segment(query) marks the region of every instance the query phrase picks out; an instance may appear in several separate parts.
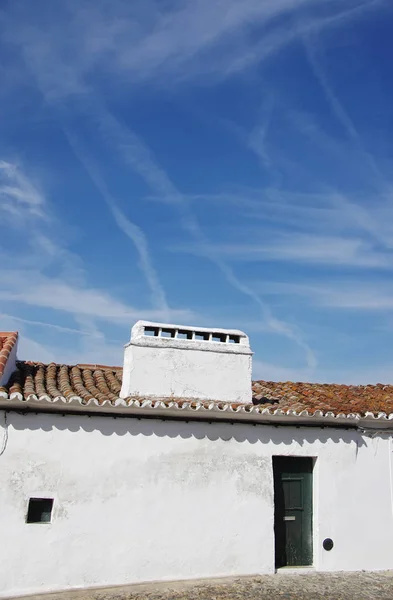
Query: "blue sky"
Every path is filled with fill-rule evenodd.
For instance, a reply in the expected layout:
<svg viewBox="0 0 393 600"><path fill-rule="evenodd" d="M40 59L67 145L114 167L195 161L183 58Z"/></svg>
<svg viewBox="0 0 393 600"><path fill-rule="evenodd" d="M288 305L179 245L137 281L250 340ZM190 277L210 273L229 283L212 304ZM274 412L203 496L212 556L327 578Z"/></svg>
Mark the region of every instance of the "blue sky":
<svg viewBox="0 0 393 600"><path fill-rule="evenodd" d="M0 329L21 331L20 357L32 360L120 364L132 324L139 318L184 324L237 328L249 333L254 355L254 378L362 383L393 382L393 79L391 73L393 6L389 0L122 0L34 0L3 0L0 9L0 320Z"/></svg>

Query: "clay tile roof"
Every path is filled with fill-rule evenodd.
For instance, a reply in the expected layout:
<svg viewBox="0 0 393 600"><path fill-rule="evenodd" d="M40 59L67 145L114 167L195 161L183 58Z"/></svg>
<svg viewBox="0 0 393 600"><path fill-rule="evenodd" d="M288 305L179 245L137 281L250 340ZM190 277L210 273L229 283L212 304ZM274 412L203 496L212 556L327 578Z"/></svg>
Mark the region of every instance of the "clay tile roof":
<svg viewBox="0 0 393 600"><path fill-rule="evenodd" d="M0 380L4 372L6 364L8 360L10 354L17 341L18 337L18 332L0 332Z"/></svg>
<svg viewBox="0 0 393 600"><path fill-rule="evenodd" d="M307 411L312 414L318 411L347 415L356 413L363 416L369 412L376 414L380 413L393 414L393 385L384 385L380 384L359 386L349 385L259 381L254 381L252 385L253 404L274 411L278 409L286 412L290 410L298 412ZM118 400L122 381L122 368L91 364L64 365L19 361L16 369L7 384L0 389L8 397L16 393L20 399L27 400L32 397L54 400L59 397L69 401L78 398L84 405L95 399L100 405L108 401L113 404ZM176 403L180 406L189 403L192 409L199 402L177 398ZM252 409L253 405L230 404L233 410L243 407L247 411ZM159 400L155 399L153 403L159 402L169 406L174 400L166 398ZM224 401L216 404L223 411L228 404ZM7 352L10 346L8 342L1 342L3 349ZM0 338L5 335L14 337L18 334L0 334ZM131 400L150 400L144 398ZM209 405L207 400L202 404Z"/></svg>
<svg viewBox="0 0 393 600"><path fill-rule="evenodd" d="M346 414L357 413L363 415L367 412L377 413L384 412L388 414L393 413L393 385L384 385L380 384L368 385L320 384L315 383L255 381L253 385L253 393L254 403L263 404L274 409L303 411L307 409L310 413L321 409L324 413L330 411L336 414Z"/></svg>
<svg viewBox="0 0 393 600"><path fill-rule="evenodd" d="M95 397L100 404L107 400L114 403L120 395L122 369L117 367L105 367L101 365L75 365L71 366L52 363L46 365L41 363L26 361L17 361L17 370L12 375L8 383L0 389L10 395L16 393L20 394L24 400L28 400L29 396L46 397L51 400L62 397L69 401L74 397L80 397L84 403Z"/></svg>

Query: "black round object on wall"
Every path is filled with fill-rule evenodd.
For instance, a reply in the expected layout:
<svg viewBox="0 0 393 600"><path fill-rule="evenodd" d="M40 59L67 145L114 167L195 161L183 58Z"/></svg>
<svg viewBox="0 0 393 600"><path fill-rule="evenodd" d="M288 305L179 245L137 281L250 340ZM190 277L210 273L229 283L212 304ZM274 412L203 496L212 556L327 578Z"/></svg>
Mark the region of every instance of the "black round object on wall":
<svg viewBox="0 0 393 600"><path fill-rule="evenodd" d="M328 538L326 538L323 542L323 548L328 551L329 551L333 548L334 544L332 539Z"/></svg>

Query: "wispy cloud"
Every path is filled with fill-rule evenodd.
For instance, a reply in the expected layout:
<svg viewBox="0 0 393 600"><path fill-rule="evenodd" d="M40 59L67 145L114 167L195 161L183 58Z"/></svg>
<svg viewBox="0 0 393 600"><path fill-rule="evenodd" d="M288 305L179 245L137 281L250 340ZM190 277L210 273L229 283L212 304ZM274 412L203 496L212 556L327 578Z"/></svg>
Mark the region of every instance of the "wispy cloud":
<svg viewBox="0 0 393 600"><path fill-rule="evenodd" d="M348 136L354 143L356 148L363 158L365 163L370 169L373 174L378 187L384 191L386 190L384 177L373 156L366 147L360 134L351 117L339 99L331 84L318 56L315 46L306 35L303 39L307 57L314 74L325 94L327 100L336 118L341 125Z"/></svg>
<svg viewBox="0 0 393 600"><path fill-rule="evenodd" d="M19 2L3 23L6 38L18 46L30 71L47 101L61 103L71 95L76 98L97 96L99 84L92 82L98 66L105 79L113 83L113 90L141 82L167 86L168 82L203 81L232 76L254 64L260 64L290 42L309 31L338 25L357 11L372 7L373 1L347 0L338 4L323 0L317 6L310 0L245 0L240 4L235 0L170 2L160 7L154 3L126 3L115 0L103 10L103 2L70 1L62 10L62 16L52 23L50 13L46 15L46 27L32 12L23 20ZM133 171L139 174L153 193L165 199L176 210L181 226L206 257L216 266L233 289L246 296L258 306L265 321L273 331L295 341L306 352L308 364L315 364L315 357L300 332L291 325L273 315L271 309L254 289L239 278L227 260L234 257L226 244L219 246L210 244L185 196L181 193L141 139L117 120L110 112L93 107L94 117L106 142L112 146ZM134 243L157 309L162 312L168 309L165 293L152 264L146 237L140 227L128 219L108 189L95 162L76 137L68 136L75 152L108 205L118 226ZM258 137L250 141L267 167L271 167L270 158L261 144L261 129ZM303 241L302 261L310 249ZM296 245L300 256L300 240ZM358 250L351 246L352 255ZM268 118L264 125L264 132L268 124Z"/></svg>
<svg viewBox="0 0 393 600"><path fill-rule="evenodd" d="M241 135L246 144L254 151L260 160L262 166L267 173L271 175L275 186L280 184L281 177L268 150L268 138L274 107L274 95L271 93L267 100L261 108L261 115L258 123L253 129L249 135Z"/></svg>
<svg viewBox="0 0 393 600"><path fill-rule="evenodd" d="M338 228L361 232L373 238L375 242L391 247L393 243L393 227L392 223L393 209L393 185L389 172L384 174L370 151L365 149L360 133L348 131L346 141L334 136L321 128L312 116L300 111L289 111L289 120L300 135L308 139L317 153L330 161L332 170L338 173L345 164L346 176L356 191L352 192L341 191L339 187L321 182L312 172L308 175L311 185L317 189L316 193L302 194L281 192L274 197L278 207L286 207L291 214L295 213L309 223L312 219L315 226L321 229L327 222L337 230ZM292 168L302 171L302 165L295 163ZM319 225L314 217L317 213L320 217Z"/></svg>
<svg viewBox="0 0 393 600"><path fill-rule="evenodd" d="M65 312L72 315L84 315L103 320L117 322L123 322L129 325L135 320L143 317L158 320L165 320L166 312L158 309L134 308L116 299L107 292L93 287L71 285L70 283L60 279L50 278L39 272L27 271L3 270L0 274L1 287L0 292L0 299L33 306L37 306ZM187 310L178 309L172 311L171 316L178 319L189 321L193 313Z"/></svg>
<svg viewBox="0 0 393 600"><path fill-rule="evenodd" d="M344 278L331 279L309 282L282 282L272 281L254 285L265 295L274 295L280 298L281 303L293 303L296 297L303 299L304 303L309 306L316 306L328 309L336 309L372 312L389 312L393 310L393 285L385 281L376 281L371 285L368 281Z"/></svg>
<svg viewBox="0 0 393 600"><path fill-rule="evenodd" d="M53 323L41 321L27 319L17 316L4 313L0 313L0 319L4 322L5 320L14 322L18 324L30 325L36 327L41 327L55 330L60 332L81 335L94 336L90 331L84 331L86 330L61 326Z"/></svg>
<svg viewBox="0 0 393 600"><path fill-rule="evenodd" d="M222 257L244 262L288 261L288 263L371 269L391 269L393 265L393 195L387 191L378 193L367 190L359 192L344 192L318 185L315 192L301 192L273 187L257 189L239 187L229 191L213 194L189 196L187 200L193 204L218 205L223 210L226 206L236 213L236 225L229 223L222 227L212 250ZM180 249L201 255L203 249L194 244L182 245ZM388 181L384 190L389 189Z"/></svg>
<svg viewBox="0 0 393 600"><path fill-rule="evenodd" d="M105 111L96 116L107 141L115 147L123 158L145 181L153 192L163 198L177 210L182 227L194 240L202 250L204 256L218 268L232 287L255 302L261 311L262 316L270 330L293 341L305 351L307 363L314 367L317 363L314 353L304 339L300 331L284 321L275 317L270 308L251 287L240 280L235 274L230 265L223 261L219 253L208 242L187 200L177 188L164 170L160 167L147 146L136 134L120 124L109 112Z"/></svg>
<svg viewBox="0 0 393 600"><path fill-rule="evenodd" d="M118 83L152 82L167 85L169 78L172 83L186 80L209 81L228 76L262 62L305 33L338 26L347 19L354 18L360 13L375 6L375 0L344 0L337 2L322 0L317 4L311 0L243 0L240 5L236 0L186 0L182 2L171 1L163 4L153 2L129 3L114 0L109 4L104 1L71 0L63 6L59 18L53 21L48 10L43 23L37 10L26 11L25 4L15 0L7 16L3 16L4 37L12 44L19 44L26 60L38 81L53 99L70 94L83 94L90 89L89 76L97 70L97 65L108 76L115 74Z"/></svg>
<svg viewBox="0 0 393 600"><path fill-rule="evenodd" d="M220 257L242 262L259 262L278 261L290 263L337 266L362 268L393 269L393 254L389 252L380 252L370 244L361 239L332 236L324 236L308 234L293 234L277 233L273 236L266 236L264 243L222 243L203 247L195 246L184 246L177 249L198 255L205 256L211 251Z"/></svg>
<svg viewBox="0 0 393 600"><path fill-rule="evenodd" d="M321 266L335 269L390 270L393 235L390 189L350 113L345 109L319 60L312 35L338 27L383 3L373 0L276 0L204 0L127 2L123 0L70 0L54 10L39 10L50 5L49 0L39 0L39 9L16 0L0 15L0 30L8 48L19 51L14 67L36 83L52 116L77 112L83 127L66 127L66 134L74 153L106 203L119 230L133 242L150 292L151 307L135 307L133 300L115 298L104 282L92 283L79 257L73 255L50 229L34 226L34 252L46 258L45 268L27 271L27 257L12 257L12 264L1 278L0 299L13 305L51 309L72 318L88 341L83 349L94 357L94 340L101 347L108 341L102 329L103 322L129 324L140 316L159 320L194 321L196 316L191 310L171 309L153 257L159 243L148 240L143 221L136 217L131 200L123 194L120 199L105 174L106 162L93 145L98 139L111 150L111 160L118 167L138 175L153 195L172 209L189 246L181 248L206 258L233 290L254 303L266 329L294 342L305 353L307 366L302 373L310 379L317 360L308 343L309 337L290 321L291 313L279 319L266 289L269 275L266 263L275 263L270 271L288 265L292 270ZM231 202L232 222L225 223L225 214L213 235L200 223L194 199L183 194L174 175L163 168L153 152L154 142L149 144L129 126L132 110L126 124L117 116L118 98L159 87L175 92L183 86L218 82L250 71L255 64L260 77L260 67L288 45L305 38L311 67L334 117L344 129L344 144L318 125L310 128L311 116L292 106L294 98L288 98L289 109L283 112L271 90L254 129L249 133L243 123L239 128L244 145L253 151L271 182L256 193L221 194L220 202ZM333 186L325 185L295 153L286 157L281 138L278 145L275 119L280 112L284 125L297 120L296 128L322 153L345 165L351 150L366 163L378 184L364 201ZM0 191L4 212L21 211L42 220L51 206L35 183L26 186L21 169L10 176L9 163L0 163ZM316 189L309 196L283 186L281 168L286 160L297 174L303 169L304 179ZM307 290L315 304L323 302L320 292ZM93 123L94 141L83 136ZM28 327L45 321L38 319L24 324ZM252 279L258 261L259 265L257 282ZM359 167L353 159L350 166L357 171ZM372 213L367 205L371 200L375 209ZM318 52L324 43L318 36ZM330 303L338 302L331 291ZM3 313L14 312L8 306Z"/></svg>
<svg viewBox="0 0 393 600"><path fill-rule="evenodd" d="M115 221L119 228L133 243L139 256L139 264L143 274L145 277L150 289L152 302L157 308L163 316L163 320L168 320L170 316L170 310L166 299L166 295L164 289L159 280L158 275L153 265L146 237L142 229L128 218L124 214L120 209L115 199L109 191L105 182L92 158L87 151L82 145L76 134L67 129L64 130L70 145L73 150L75 155L84 167L96 188L104 199Z"/></svg>
<svg viewBox="0 0 393 600"><path fill-rule="evenodd" d="M97 358L97 362L103 362L105 357L116 356L118 361L122 343L118 344L117 350L108 337L102 333L101 326L109 324L129 328L134 321L141 318L163 321L167 320L187 322L194 321L196 317L192 311L179 309L170 310L165 302L155 301L152 306L135 307L117 298L109 291L93 285L89 282L82 259L71 252L66 246L64 234L66 227L62 226L62 241L57 234L58 224L51 204L38 183L33 184L21 167L3 159L0 163L0 175L2 179L0 213L5 204L12 209L5 233L8 240L13 240L15 229L20 233L18 245L12 244L12 252L8 251L0 269L0 284L1 322L22 332L21 352L30 351L28 358L39 360L64 360L68 357L74 361L79 351L79 361ZM37 328L68 336L67 347L42 346L31 339L31 332ZM25 317L26 308L43 318ZM70 319L80 327L67 326ZM96 340L91 344L84 340L89 338ZM132 226L124 219L123 227ZM50 321L56 318L60 321L55 324ZM1 252L4 240L4 235L0 243ZM131 232L135 236L139 235L137 230ZM143 235L140 241L143 253ZM67 325L61 324L65 317ZM159 297L159 286L155 291ZM122 216L119 210L118 219Z"/></svg>
<svg viewBox="0 0 393 600"><path fill-rule="evenodd" d="M44 208L45 202L45 197L43 193L23 172L18 165L4 160L0 160L0 211L7 213L14 219L19 218L25 219L27 215L43 218L45 217L45 212Z"/></svg>
<svg viewBox="0 0 393 600"><path fill-rule="evenodd" d="M316 8L309 4L295 1L288 11L291 17L288 23L284 20L274 27L268 28L269 22L266 22L266 26L261 39L253 44L250 44L235 55L229 63L221 63L222 76L226 77L241 72L255 64L261 64L292 43L308 35L316 35L325 30L333 29L359 17L364 13L375 8L381 4L380 0L355 2L341 2L338 9L330 2L330 7L324 2L319 3L319 9L331 8L331 12L319 14L308 9Z"/></svg>

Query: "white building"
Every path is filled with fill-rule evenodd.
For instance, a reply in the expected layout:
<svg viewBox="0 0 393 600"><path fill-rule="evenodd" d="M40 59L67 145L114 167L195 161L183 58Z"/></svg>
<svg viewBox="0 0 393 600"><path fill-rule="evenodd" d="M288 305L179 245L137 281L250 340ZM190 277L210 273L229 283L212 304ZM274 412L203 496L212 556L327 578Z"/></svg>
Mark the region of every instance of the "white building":
<svg viewBox="0 0 393 600"><path fill-rule="evenodd" d="M296 566L323 571L393 569L393 526L392 413L393 386L351 386L261 382L251 383L251 353L247 336L239 331L197 329L139 322L133 329L131 340L125 351L124 369L97 365L47 365L16 361L17 334L0 333L0 588L2 597L71 588L117 585L143 581L168 580L269 573L280 567Z"/></svg>

